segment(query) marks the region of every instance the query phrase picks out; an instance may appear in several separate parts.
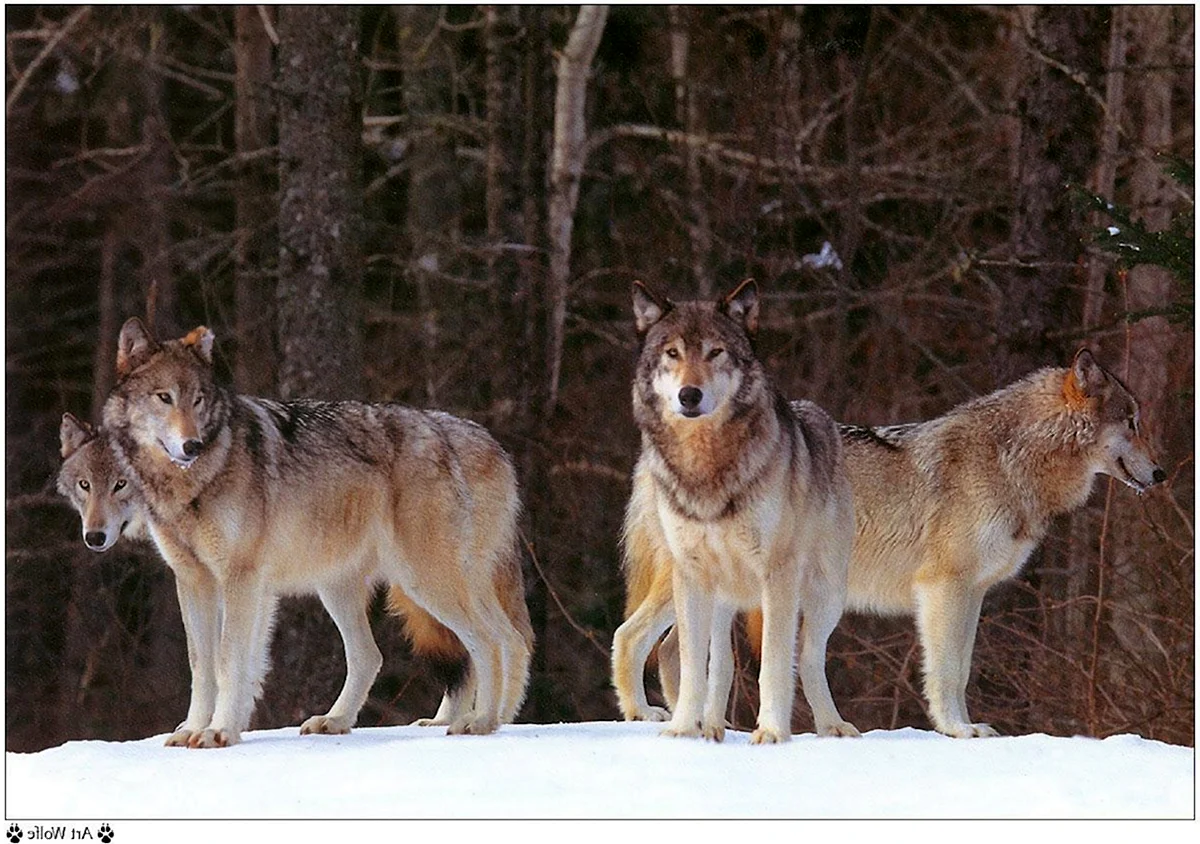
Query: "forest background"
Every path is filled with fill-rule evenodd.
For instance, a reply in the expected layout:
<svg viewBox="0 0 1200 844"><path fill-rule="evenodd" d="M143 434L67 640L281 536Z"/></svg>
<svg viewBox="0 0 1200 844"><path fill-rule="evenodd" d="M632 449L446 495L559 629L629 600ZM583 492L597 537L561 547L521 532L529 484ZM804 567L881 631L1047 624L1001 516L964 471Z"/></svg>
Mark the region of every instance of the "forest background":
<svg viewBox="0 0 1200 844"><path fill-rule="evenodd" d="M61 413L95 420L112 381L119 324L139 314L164 338L203 323L215 331L220 375L244 394L397 400L483 422L517 459L525 498L526 582L538 647L523 722L617 718L609 677L610 638L624 613L617 537L638 442L628 394L636 348L629 298L634 278L679 298L714 295L752 275L765 300L760 355L787 396L813 398L842 421L877 425L929 418L1088 346L1133 388L1169 481L1144 496L1101 478L1086 508L1061 520L1016 582L993 590L985 605L968 696L973 716L1006 732L1101 736L1123 732L1194 745L1194 328L1193 252L1194 6L95 6L6 6L6 524L6 749L33 750L76 738L133 738L171 730L186 712L190 677L172 576L149 545L124 541L103 556L84 549L76 516L54 490ZM926 727L912 621L847 615L832 638L827 670L842 713L861 728ZM285 600L273 646L274 663L253 726L285 726L329 707L344 677L340 639L315 598ZM375 605L371 616L386 662L358 723L393 724L432 714L441 692L411 659L396 623ZM739 637L733 722L747 727L756 709L755 666ZM808 707L798 701L794 728L812 729Z"/></svg>

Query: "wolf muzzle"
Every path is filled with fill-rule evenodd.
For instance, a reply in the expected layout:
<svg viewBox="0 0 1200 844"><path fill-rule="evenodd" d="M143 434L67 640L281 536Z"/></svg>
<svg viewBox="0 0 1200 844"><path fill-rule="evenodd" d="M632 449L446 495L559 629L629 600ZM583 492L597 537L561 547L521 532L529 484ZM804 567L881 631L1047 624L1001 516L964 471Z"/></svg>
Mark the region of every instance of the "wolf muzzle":
<svg viewBox="0 0 1200 844"><path fill-rule="evenodd" d="M681 388L678 395L678 399L682 409L682 415L689 418L695 417L701 415L700 405L704 398L703 391L696 387L688 385Z"/></svg>

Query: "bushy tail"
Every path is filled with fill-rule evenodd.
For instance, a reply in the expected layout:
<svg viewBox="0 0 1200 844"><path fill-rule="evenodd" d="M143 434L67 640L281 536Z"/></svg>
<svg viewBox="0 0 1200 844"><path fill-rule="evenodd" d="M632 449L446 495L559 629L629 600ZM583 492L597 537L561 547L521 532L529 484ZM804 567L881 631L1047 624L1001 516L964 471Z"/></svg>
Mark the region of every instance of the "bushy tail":
<svg viewBox="0 0 1200 844"><path fill-rule="evenodd" d="M762 651L763 617L761 609L752 609L745 614L745 628L747 640L756 660L761 661Z"/></svg>
<svg viewBox="0 0 1200 844"><path fill-rule="evenodd" d="M413 601L399 586L391 585L387 595L387 611L402 620L404 633L410 642L414 653L429 666L430 672L449 694L460 689L466 681L470 664L469 655L458 636Z"/></svg>

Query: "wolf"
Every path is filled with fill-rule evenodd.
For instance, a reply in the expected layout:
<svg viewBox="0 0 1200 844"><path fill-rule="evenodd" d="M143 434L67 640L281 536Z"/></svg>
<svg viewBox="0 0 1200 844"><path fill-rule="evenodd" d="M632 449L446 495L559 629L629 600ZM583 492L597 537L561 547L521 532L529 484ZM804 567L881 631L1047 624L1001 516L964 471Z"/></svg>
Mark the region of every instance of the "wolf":
<svg viewBox="0 0 1200 844"><path fill-rule="evenodd" d="M924 689L930 718L937 731L953 737L984 737L998 734L990 725L970 721L965 695L982 601L990 587L1016 576L1057 517L1085 504L1098 474L1116 478L1139 495L1166 479L1142 431L1139 404L1130 390L1086 349L1080 349L1068 368L1043 368L1002 389L967 402L930 421L881 427L839 426L855 503L855 533L847 587L847 608L865 613L914 616L923 658ZM672 622L669 560L644 553L628 559L628 618L614 638L614 683L625 718L661 720L666 712L647 703L641 671L652 646ZM676 698L677 647L669 634L660 651L660 672L668 701ZM753 644L759 622L752 612L747 624Z"/></svg>
<svg viewBox="0 0 1200 844"><path fill-rule="evenodd" d="M221 747L239 742L264 679L274 610L281 594L317 594L342 635L348 669L343 689L327 714L308 718L301 733L348 733L383 662L366 617L370 595L381 584L388 585L390 608L417 613L408 634L441 636L452 664L458 646L470 659L463 687L442 702L450 734L486 734L513 720L525 696L532 648L532 631L524 599L517 526L520 504L514 467L507 454L481 426L445 413L392 404L301 400L284 402L239 395L216 381L213 363L214 333L201 326L180 339L157 341L136 317L123 325L118 339L117 383L104 405L103 421L119 465L136 484L151 537L176 578L192 673L192 695L186 719L166 741L170 746Z"/></svg>
<svg viewBox="0 0 1200 844"><path fill-rule="evenodd" d="M65 413L60 424L60 451L63 461L57 479L57 490L69 501L81 518L83 542L91 551L102 552L109 550L122 535L138 538L148 537L139 498L125 473L119 467L110 446L107 434L69 413Z"/></svg>
<svg viewBox="0 0 1200 844"><path fill-rule="evenodd" d="M825 412L810 402L787 403L772 385L752 346L759 318L758 286L749 278L719 300L672 303L635 281L632 300L641 347L633 384L633 410L642 438L624 523L623 542L627 576L638 578L644 560L659 561L673 598L680 646L680 697L664 734L723 740L731 670L731 625L736 611L762 606L764 619L760 681L761 704L751 741L756 744L788 741L795 684L794 661L801 616L799 675L821 735L859 735L837 712L825 674L825 642L842 614L853 529L852 499L835 424Z"/></svg>
<svg viewBox="0 0 1200 844"><path fill-rule="evenodd" d="M150 540L140 496L119 465L107 432L79 419L69 412L64 414L60 427L60 449L63 461L57 480L58 491L67 498L82 519L84 545L96 552L108 551L121 536L137 540ZM390 614L401 619L404 633L415 653L446 690L438 711L432 718L422 718L412 722L418 726L449 726L468 705L472 692L468 682L469 655L456 636L419 607L398 586L390 586L385 605ZM521 624L520 607L510 601L515 590L511 587L499 592L514 623Z"/></svg>

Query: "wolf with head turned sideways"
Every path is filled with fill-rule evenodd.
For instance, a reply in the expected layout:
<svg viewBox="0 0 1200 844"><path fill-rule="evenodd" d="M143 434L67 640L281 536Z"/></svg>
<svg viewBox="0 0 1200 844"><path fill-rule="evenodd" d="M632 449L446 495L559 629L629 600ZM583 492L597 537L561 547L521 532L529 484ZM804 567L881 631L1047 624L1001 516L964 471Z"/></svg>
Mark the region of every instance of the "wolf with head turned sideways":
<svg viewBox="0 0 1200 844"><path fill-rule="evenodd" d="M838 426L854 497L855 531L845 602L851 611L914 616L923 659L924 683L930 718L938 732L960 738L996 736L995 728L969 719L966 696L976 632L984 595L996 584L1015 577L1058 516L1084 505L1099 474L1115 478L1140 495L1166 479L1143 432L1139 405L1132 392L1087 349L1081 349L1068 367L1048 367L927 421L879 427ZM642 669L655 643L673 621L671 558L663 553L626 555L627 618L614 637L614 683L623 715L630 720L662 720L668 713L648 703L644 690ZM672 631L659 648L660 677L669 706L678 694L678 646ZM760 614L752 610L746 622L752 646L762 636Z"/></svg>
<svg viewBox="0 0 1200 844"><path fill-rule="evenodd" d="M633 385L633 407L642 442L625 519L623 543L627 579L640 577L650 568L643 562L661 560L673 596L680 655L679 698L664 734L723 739L732 668L731 623L737 611L762 607L764 617L759 710L752 743L778 743L790 739L798 631L800 636L799 674L820 735L859 735L837 712L825 674L826 641L842 614L854 519L841 442L832 419L813 402L789 402L774 388L753 348L759 315L758 287L749 279L716 301L670 302L635 282L632 299L641 349ZM646 659L621 647L620 632L613 652L618 659ZM631 596L642 587L629 583Z"/></svg>
<svg viewBox="0 0 1200 844"><path fill-rule="evenodd" d="M300 728L303 733L348 733L383 662L366 615L370 597L381 584L388 586L390 608L403 612L416 651L445 657L449 690L433 723L447 724L451 733L486 734L513 720L523 699L529 675L532 638L520 564L517 520L520 507L515 472L508 455L480 425L446 414L393 404L272 400L238 395L215 380L212 333L201 326L182 338L159 342L136 317L123 325L118 342L118 382L105 404L103 425L118 466L135 487L149 533L176 578L192 673L192 694L187 717L166 743L194 747L221 747L236 743L247 726L268 667L268 646L278 596L316 593L337 625L345 647L348 676L329 713L308 718Z"/></svg>

